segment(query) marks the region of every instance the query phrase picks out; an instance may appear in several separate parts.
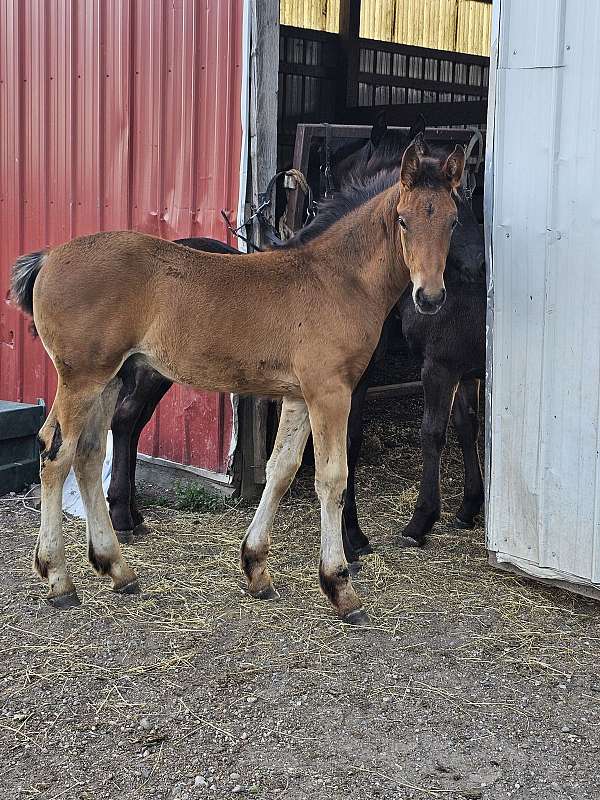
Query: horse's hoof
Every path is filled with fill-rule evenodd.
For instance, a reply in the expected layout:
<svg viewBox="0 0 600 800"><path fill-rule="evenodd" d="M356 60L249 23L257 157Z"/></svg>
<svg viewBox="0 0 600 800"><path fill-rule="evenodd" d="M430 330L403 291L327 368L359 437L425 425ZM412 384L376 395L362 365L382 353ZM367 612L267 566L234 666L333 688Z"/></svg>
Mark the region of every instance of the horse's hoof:
<svg viewBox="0 0 600 800"><path fill-rule="evenodd" d="M253 594L252 596L257 599L264 600L279 600L280 596L279 592L271 585Z"/></svg>
<svg viewBox="0 0 600 800"><path fill-rule="evenodd" d="M360 608L348 613L342 617L342 621L346 624L356 626L367 626L371 624L370 619L364 608Z"/></svg>
<svg viewBox="0 0 600 800"><path fill-rule="evenodd" d="M359 548L355 548L355 551L358 556L363 556L368 555L373 553L374 551L370 543L367 543L367 544Z"/></svg>
<svg viewBox="0 0 600 800"><path fill-rule="evenodd" d="M348 570L351 577L354 578L356 577L362 568L363 564L357 560L348 563Z"/></svg>
<svg viewBox="0 0 600 800"><path fill-rule="evenodd" d="M151 528L143 522L135 526L133 530L134 537L136 540L147 536L151 534Z"/></svg>
<svg viewBox="0 0 600 800"><path fill-rule="evenodd" d="M418 540L410 536L406 535L401 535L399 539L399 546L407 548L420 548L424 546L425 540Z"/></svg>
<svg viewBox="0 0 600 800"><path fill-rule="evenodd" d="M120 531L115 531L118 541L122 544L132 544L135 539L134 530L122 530Z"/></svg>
<svg viewBox="0 0 600 800"><path fill-rule="evenodd" d="M469 522L461 519L457 516L454 520L454 526L460 529L469 530L474 527L474 521Z"/></svg>
<svg viewBox="0 0 600 800"><path fill-rule="evenodd" d="M48 597L47 601L50 605L59 610L65 610L81 606L81 602L76 591L73 591L59 596Z"/></svg>
<svg viewBox="0 0 600 800"><path fill-rule="evenodd" d="M117 587L113 589L116 593L126 595L135 595L141 593L140 585L137 579L131 581L123 586Z"/></svg>

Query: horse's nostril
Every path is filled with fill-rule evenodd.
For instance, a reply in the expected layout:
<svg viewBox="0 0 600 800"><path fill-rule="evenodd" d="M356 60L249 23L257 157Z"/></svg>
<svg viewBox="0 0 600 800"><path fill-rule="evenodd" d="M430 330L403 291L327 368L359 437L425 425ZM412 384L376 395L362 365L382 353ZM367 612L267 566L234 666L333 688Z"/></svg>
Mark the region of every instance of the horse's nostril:
<svg viewBox="0 0 600 800"><path fill-rule="evenodd" d="M441 288L436 294L426 294L420 286L415 293L414 299L417 310L425 314L434 314L444 305L446 298L446 288Z"/></svg>

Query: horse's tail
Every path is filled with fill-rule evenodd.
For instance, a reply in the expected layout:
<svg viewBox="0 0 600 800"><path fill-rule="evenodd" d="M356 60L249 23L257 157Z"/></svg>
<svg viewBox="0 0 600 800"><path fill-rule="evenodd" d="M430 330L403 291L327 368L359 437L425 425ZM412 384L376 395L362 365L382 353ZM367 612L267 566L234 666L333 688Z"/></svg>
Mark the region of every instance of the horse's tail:
<svg viewBox="0 0 600 800"><path fill-rule="evenodd" d="M11 288L10 292L12 301L25 313L33 317L33 292L35 281L43 265L43 261L46 251L39 251L21 256L17 259L12 269L11 282ZM34 336L37 335L33 322L31 329Z"/></svg>

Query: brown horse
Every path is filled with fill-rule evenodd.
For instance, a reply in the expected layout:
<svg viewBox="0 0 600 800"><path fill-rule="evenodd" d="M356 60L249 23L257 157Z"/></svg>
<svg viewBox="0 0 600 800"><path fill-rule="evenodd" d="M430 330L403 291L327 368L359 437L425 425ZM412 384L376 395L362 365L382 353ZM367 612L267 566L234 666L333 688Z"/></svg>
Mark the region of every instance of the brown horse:
<svg viewBox="0 0 600 800"><path fill-rule="evenodd" d="M79 602L65 562L61 506L63 482L73 464L86 509L89 561L99 574L111 576L114 591L138 591L137 577L123 557L108 514L101 481L105 442L120 385L116 373L133 354L173 381L215 391L283 397L281 418L261 500L241 547L241 563L251 594L261 598L277 597L267 566L271 529L278 505L297 471L310 429L313 434L316 470L315 487L321 503L321 556L319 574L321 588L343 620L362 624L369 620L351 583L341 539L341 516L347 477L346 440L351 393L368 364L389 311L412 279L414 303L422 313L435 313L445 302L443 271L458 210L452 196L462 177L465 155L459 147L443 161L428 156L419 137L403 155L399 181L302 247L254 254L244 258L204 253L134 232L110 232L80 238L53 249L17 260L13 274L13 295L24 310L31 290L34 323L59 375L55 402L40 432L42 497L40 530L34 556L34 568L49 584L48 599L61 608Z"/></svg>

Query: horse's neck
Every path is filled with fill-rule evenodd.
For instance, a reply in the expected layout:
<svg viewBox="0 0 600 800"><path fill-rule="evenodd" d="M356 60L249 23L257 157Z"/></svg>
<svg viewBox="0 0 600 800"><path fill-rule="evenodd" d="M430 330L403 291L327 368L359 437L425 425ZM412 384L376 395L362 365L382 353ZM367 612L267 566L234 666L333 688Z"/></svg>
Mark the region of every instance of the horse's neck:
<svg viewBox="0 0 600 800"><path fill-rule="evenodd" d="M310 253L315 269L323 273L323 279L327 281L328 273L333 279L356 286L360 285L365 295L387 314L403 292L410 280L409 272L401 256L394 251L393 210L395 195L393 188L378 195L339 221L315 240L310 247Z"/></svg>

